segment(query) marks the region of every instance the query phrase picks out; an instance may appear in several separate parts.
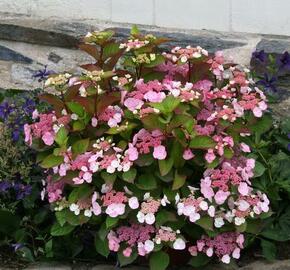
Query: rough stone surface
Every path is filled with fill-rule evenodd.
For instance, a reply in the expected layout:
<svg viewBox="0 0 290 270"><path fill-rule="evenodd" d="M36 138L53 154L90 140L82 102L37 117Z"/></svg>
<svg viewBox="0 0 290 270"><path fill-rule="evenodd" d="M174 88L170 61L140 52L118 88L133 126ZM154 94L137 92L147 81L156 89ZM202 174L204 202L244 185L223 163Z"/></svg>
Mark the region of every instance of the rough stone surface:
<svg viewBox="0 0 290 270"><path fill-rule="evenodd" d="M3 46L0 46L0 60L8 61L19 62L23 63L30 64L33 62L32 59L29 58L25 56L10 49Z"/></svg>
<svg viewBox="0 0 290 270"><path fill-rule="evenodd" d="M82 22L51 20L41 20L24 17L8 17L0 16L0 59L1 63L0 70L0 88L15 88L28 89L39 87L38 83L32 79L32 75L38 70L47 65L49 69L57 72L66 71L76 71L78 65L90 61L91 57L76 49L81 37L88 31L97 30L108 28L114 28L119 39L122 39L129 34L129 25L121 25L101 23L93 25L88 22ZM189 44L193 46L199 45L205 48L211 52L224 49L227 55L235 54L241 64L248 64L252 48L260 39L258 36L252 35L245 36L240 34L230 34L208 31L177 31L159 28L144 27L141 29L147 32L154 32L156 35L166 37L171 40L165 45L166 49L170 48L177 45L185 46Z"/></svg>
<svg viewBox="0 0 290 270"><path fill-rule="evenodd" d="M40 84L31 77L39 70L47 66L50 71L61 72L65 71L72 72L77 72L81 69L77 68L81 64L90 62L92 58L83 52L76 49L81 37L88 31L112 28L116 31L117 36L120 40L126 37L129 33L130 25L99 22L96 24L90 21L77 22L72 20L68 21L62 20L42 20L25 16L15 16L7 13L5 17L0 10L0 88L8 89L8 88L31 89L40 87ZM223 50L226 58L232 59L236 62L246 66L250 65L251 54L256 48L259 50L263 49L269 53L280 54L286 50L290 50L290 37L260 35L254 34L228 33L204 30L178 30L145 26L139 27L146 33L153 33L159 36L167 37L171 40L163 46L166 50L174 46L199 45L211 52L219 50ZM289 114L290 104L290 76L288 75L282 78L280 88L283 88L280 106L274 106L274 111L279 115Z"/></svg>

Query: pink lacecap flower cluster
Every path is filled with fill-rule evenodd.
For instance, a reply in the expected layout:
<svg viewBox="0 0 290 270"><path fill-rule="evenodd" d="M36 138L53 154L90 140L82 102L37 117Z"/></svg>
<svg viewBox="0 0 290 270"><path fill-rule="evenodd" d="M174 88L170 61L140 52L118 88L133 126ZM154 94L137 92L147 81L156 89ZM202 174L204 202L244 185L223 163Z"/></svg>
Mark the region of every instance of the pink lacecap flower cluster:
<svg viewBox="0 0 290 270"><path fill-rule="evenodd" d="M240 252L242 248L243 250L244 244L244 238L243 234L238 233L234 232L225 232L227 233L222 233L218 235L212 239L208 236L204 236L199 240L197 241L196 246L190 246L188 249L192 256L196 256L200 253L205 253L208 257L212 257L215 254L223 263L230 264L231 258L238 259L240 258Z"/></svg>
<svg viewBox="0 0 290 270"><path fill-rule="evenodd" d="M129 144L129 147L126 153L128 154L129 160L134 161L138 159L140 153L141 154L149 154L152 148L153 148L153 157L156 159L162 160L166 158L167 154L166 149L164 145L162 145L162 141L165 140L165 137L160 130L154 130L150 132L144 129L142 129L137 133L135 134L133 138L132 143Z"/></svg>
<svg viewBox="0 0 290 270"><path fill-rule="evenodd" d="M249 216L253 217L269 210L269 201L266 195L260 192L254 193L251 187L250 178L253 177L253 170L255 166L255 159L238 158L222 164L221 168L213 169L209 169L204 173L204 177L201 181L200 186L202 195L215 206L215 216L214 214L215 222L214 221L215 227L220 228L225 224L225 220L230 223L234 222L238 227L247 221L244 219ZM233 186L236 191L237 192L233 192Z"/></svg>
<svg viewBox="0 0 290 270"><path fill-rule="evenodd" d="M26 124L24 125L25 141L26 142L30 145L32 144L32 139L35 138L40 138L46 145L51 146L54 142L55 135L60 127L65 125L69 123L70 121L70 116L65 116L58 118L56 117L55 113L51 112L53 113L43 114L38 114L39 120L38 118L38 122L31 124L32 125Z"/></svg>
<svg viewBox="0 0 290 270"><path fill-rule="evenodd" d="M129 226L122 226L115 230L117 231L110 231L107 237L109 244L109 249L116 252L120 250L122 244L123 248L123 255L128 258L132 253L133 249L136 248L139 255L144 256L150 253L154 250L155 245L158 245L162 243L166 243L171 247L176 250L183 250L186 248L186 244L182 237L178 235L181 233L179 231L175 231L171 228L162 226L160 228L156 228L151 225L132 224Z"/></svg>
<svg viewBox="0 0 290 270"><path fill-rule="evenodd" d="M109 173L113 173L116 171L121 171L125 172L129 170L132 165L132 163L129 158L129 155L119 148L114 146L111 142L103 139L98 139L93 146L94 150L78 155L73 161L72 154L70 147L64 154L64 162L60 165L53 168L55 174L59 174L61 176L66 176L68 171L79 171L78 176L74 177L73 180L74 184L81 184L85 182L91 183L92 181L93 174L101 170L105 170Z"/></svg>
<svg viewBox="0 0 290 270"><path fill-rule="evenodd" d="M108 126L111 127L116 127L121 122L123 114L123 110L118 106L117 105L115 106L108 106L105 110L105 111L100 114L98 118L99 121L102 121L107 122Z"/></svg>
<svg viewBox="0 0 290 270"><path fill-rule="evenodd" d="M51 175L48 175L45 182L46 183L46 187L42 190L41 195L41 196L43 200L46 192L47 194L49 203L52 203L58 201L62 199L62 195L64 186L64 182L62 181L53 181Z"/></svg>
<svg viewBox="0 0 290 270"><path fill-rule="evenodd" d="M173 48L170 53L163 53L164 56L168 59L175 63L178 61L179 61L182 63L186 63L188 60L193 59L197 59L202 57L203 56L208 56L208 52L200 47L195 47L187 46L186 48L176 47Z"/></svg>
<svg viewBox="0 0 290 270"><path fill-rule="evenodd" d="M109 250L117 252L120 248L120 244L123 243L127 246L123 251L123 255L126 257L130 256L134 247L137 247L138 253L140 256L144 256L152 251L154 247L154 243L150 240L155 232L155 228L150 225L133 224L130 226L122 226L117 229L116 232L112 231L107 236L109 244Z"/></svg>

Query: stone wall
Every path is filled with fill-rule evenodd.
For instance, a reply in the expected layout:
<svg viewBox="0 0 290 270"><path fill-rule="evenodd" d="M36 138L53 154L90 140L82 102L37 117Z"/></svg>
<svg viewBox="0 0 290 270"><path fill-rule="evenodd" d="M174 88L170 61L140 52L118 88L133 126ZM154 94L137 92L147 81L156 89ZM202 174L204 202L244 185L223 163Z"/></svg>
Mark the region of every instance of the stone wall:
<svg viewBox="0 0 290 270"><path fill-rule="evenodd" d="M134 23L162 27L170 27L184 29L205 29L221 31L228 31L271 34L290 35L290 23L289 16L290 0L177 0L75 0L0 0L0 12L6 12L10 14L17 14L34 18L47 19L55 19L59 18L63 19L89 20L101 20L109 22L128 23Z"/></svg>
<svg viewBox="0 0 290 270"><path fill-rule="evenodd" d="M70 71L74 72L78 69L78 65L85 63L91 60L90 56L78 50L77 46L81 37L91 30L100 30L113 27L121 38L128 34L130 26L129 24L109 23L95 21L83 23L74 20L46 19L37 19L25 16L6 14L8 16L0 16L0 88L9 89L7 88L30 89L40 87L39 83L32 77L38 69L43 69L46 64L49 69L57 72ZM139 26L142 30L155 33L156 35L168 37L173 40L166 46L171 47L177 45L190 45L194 46L199 45L212 52L218 50L223 50L227 58L231 57L237 62L245 65L249 65L252 52L257 48L266 50L266 52L280 54L286 50L290 50L290 37L253 34L248 34L220 32L205 30L177 30L173 29L147 26ZM283 114L288 113L290 108L289 91L284 91L283 99L277 111L278 113ZM283 88L290 88L288 85L288 77L285 77Z"/></svg>

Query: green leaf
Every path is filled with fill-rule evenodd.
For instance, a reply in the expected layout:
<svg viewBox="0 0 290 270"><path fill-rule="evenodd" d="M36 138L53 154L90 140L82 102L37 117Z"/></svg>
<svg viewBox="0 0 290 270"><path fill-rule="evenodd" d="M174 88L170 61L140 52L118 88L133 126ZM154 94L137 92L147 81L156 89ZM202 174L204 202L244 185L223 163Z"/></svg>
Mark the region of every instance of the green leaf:
<svg viewBox="0 0 290 270"><path fill-rule="evenodd" d="M118 53L120 50L119 46L121 46L117 43L110 43L106 45L105 46L103 50L103 60L105 60L110 57Z"/></svg>
<svg viewBox="0 0 290 270"><path fill-rule="evenodd" d="M160 103L150 103L151 106L159 110L163 113L166 114L173 112L180 103L180 100L171 95L169 96L168 96Z"/></svg>
<svg viewBox="0 0 290 270"><path fill-rule="evenodd" d="M11 233L12 233L18 229L20 225L20 218L16 215L8 211L2 210L0 210L0 221L1 219L0 226L0 233L1 231L4 235L8 235Z"/></svg>
<svg viewBox="0 0 290 270"><path fill-rule="evenodd" d="M55 137L55 141L57 144L61 146L66 144L67 140L68 133L65 127L63 125L58 131Z"/></svg>
<svg viewBox="0 0 290 270"><path fill-rule="evenodd" d="M265 133L271 128L273 124L273 120L271 115L269 114L264 114L262 118L256 119L258 118L255 118L256 122L249 127L251 131L255 132L259 136Z"/></svg>
<svg viewBox="0 0 290 270"><path fill-rule="evenodd" d="M277 249L275 243L272 242L264 239L261 239L261 244L263 255L266 259L270 261L274 261L276 258Z"/></svg>
<svg viewBox="0 0 290 270"><path fill-rule="evenodd" d="M61 226L63 226L66 222L66 211L57 211L56 213L55 211L56 218L58 222L60 225Z"/></svg>
<svg viewBox="0 0 290 270"><path fill-rule="evenodd" d="M205 149L214 148L216 144L212 138L207 136L196 136L191 140L190 145L191 148L201 149Z"/></svg>
<svg viewBox="0 0 290 270"><path fill-rule="evenodd" d="M102 171L101 173L101 177L103 178L106 183L111 183L112 185L115 181L117 176L116 174L111 174L105 171Z"/></svg>
<svg viewBox="0 0 290 270"><path fill-rule="evenodd" d="M23 247L19 249L18 252L20 252L22 257L26 260L30 262L34 262L35 261L33 255L31 251L28 247Z"/></svg>
<svg viewBox="0 0 290 270"><path fill-rule="evenodd" d="M156 224L157 226L161 226L167 222L174 221L176 221L177 220L175 214L171 212L164 210L160 210L156 216Z"/></svg>
<svg viewBox="0 0 290 270"><path fill-rule="evenodd" d="M77 155L80 154L82 154L86 152L88 148L89 144L89 138L85 139L83 139L76 142L72 145L72 152Z"/></svg>
<svg viewBox="0 0 290 270"><path fill-rule="evenodd" d="M136 179L137 171L135 168L132 168L128 171L123 173L122 175L122 179L127 182L132 183L134 183L135 177Z"/></svg>
<svg viewBox="0 0 290 270"><path fill-rule="evenodd" d="M172 169L174 161L172 157L169 158L164 160L158 160L160 175L163 176L167 175L170 171Z"/></svg>
<svg viewBox="0 0 290 270"><path fill-rule="evenodd" d="M203 228L204 229L210 231L214 231L213 224L213 218L212 218L208 216L204 216L202 217L194 223L196 224Z"/></svg>
<svg viewBox="0 0 290 270"><path fill-rule="evenodd" d="M84 107L80 104L76 102L67 102L66 104L71 111L73 113L77 114L77 115L82 117L83 115L84 117L85 111Z"/></svg>
<svg viewBox="0 0 290 270"><path fill-rule="evenodd" d="M110 252L109 248L108 247L108 242L107 238L106 238L102 240L97 234L95 238L95 243L96 251L103 256L107 258Z"/></svg>
<svg viewBox="0 0 290 270"><path fill-rule="evenodd" d="M64 157L62 156L56 156L52 154L50 155L43 159L43 160L40 165L42 167L47 169L50 168L57 166L63 163L64 159Z"/></svg>
<svg viewBox="0 0 290 270"><path fill-rule="evenodd" d="M129 256L131 257L125 257L122 252L123 251L119 251L117 254L118 258L118 260L120 264L121 268L123 266L125 266L132 263L137 259L138 255L136 251L133 251L131 255Z"/></svg>
<svg viewBox="0 0 290 270"><path fill-rule="evenodd" d="M170 259L168 254L162 251L157 251L159 252L154 252L150 257L149 263L150 267L150 270L165 270L169 265Z"/></svg>
<svg viewBox="0 0 290 270"><path fill-rule="evenodd" d="M160 122L159 117L157 114L150 114L141 118L141 122L143 123L145 129L148 130L153 130L157 129L164 130L166 126L165 125L165 124Z"/></svg>
<svg viewBox="0 0 290 270"><path fill-rule="evenodd" d="M234 154L233 150L227 147L225 147L224 150L224 157L228 159L231 159L232 158Z"/></svg>
<svg viewBox="0 0 290 270"><path fill-rule="evenodd" d="M194 257L193 256L189 262L190 265L194 267L200 267L206 265L211 259L211 257L208 257L206 254L202 253L198 253L198 255Z"/></svg>
<svg viewBox="0 0 290 270"><path fill-rule="evenodd" d="M89 196L92 192L92 187L88 185L84 184L78 186L72 190L72 192L70 194L68 199L69 203L73 203L79 200L80 199L89 197Z"/></svg>
<svg viewBox="0 0 290 270"><path fill-rule="evenodd" d="M53 239L50 239L49 241L45 243L45 257L48 258L52 258L53 256Z"/></svg>
<svg viewBox="0 0 290 270"><path fill-rule="evenodd" d="M137 35L141 34L140 33L140 31L136 25L133 25L131 29L130 34L134 36Z"/></svg>
<svg viewBox="0 0 290 270"><path fill-rule="evenodd" d="M176 170L175 175L173 182L172 189L172 190L176 190L180 188L184 185L186 180L186 176L184 175L177 174L179 173Z"/></svg>
<svg viewBox="0 0 290 270"><path fill-rule="evenodd" d="M82 121L77 120L79 121L74 121L73 124L73 131L80 131L84 129L85 129L86 126L84 122Z"/></svg>
<svg viewBox="0 0 290 270"><path fill-rule="evenodd" d="M58 223L54 223L52 227L51 228L51 235L54 236L61 236L66 235L70 233L74 230L75 227L69 224L64 224L66 225L62 226Z"/></svg>
<svg viewBox="0 0 290 270"><path fill-rule="evenodd" d="M254 177L259 177L263 175L266 169L263 164L258 161L256 161L255 164L254 173Z"/></svg>
<svg viewBox="0 0 290 270"><path fill-rule="evenodd" d="M109 229L115 226L115 224L116 226L119 220L119 218L115 218L108 216L107 215L106 222L106 228Z"/></svg>
<svg viewBox="0 0 290 270"><path fill-rule="evenodd" d="M156 54L155 60L154 60L149 63L144 64L145 67L150 68L157 66L165 62L165 60L164 56Z"/></svg>
<svg viewBox="0 0 290 270"><path fill-rule="evenodd" d="M157 188L157 182L155 177L151 174L143 174L137 178L136 186L141 189L144 190L153 190Z"/></svg>

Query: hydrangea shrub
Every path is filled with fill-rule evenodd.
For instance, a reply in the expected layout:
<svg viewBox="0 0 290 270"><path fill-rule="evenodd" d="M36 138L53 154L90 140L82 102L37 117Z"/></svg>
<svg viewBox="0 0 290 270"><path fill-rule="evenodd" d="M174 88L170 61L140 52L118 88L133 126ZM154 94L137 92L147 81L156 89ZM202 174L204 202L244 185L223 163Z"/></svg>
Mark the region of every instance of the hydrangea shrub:
<svg viewBox="0 0 290 270"><path fill-rule="evenodd" d="M94 58L92 64L82 64L82 74L53 74L45 81L45 92L39 98L52 104L53 110L35 115L35 122L24 126L26 143L39 151L38 161L48 174L42 196L47 196L56 215L57 220L50 233L55 236L69 234L80 225L98 229L95 240L97 252L106 257L111 252L116 252L121 265L131 263L138 257L148 257L151 269L166 269L173 254L180 252L190 258L191 265L200 266L214 256L225 263L238 258L245 245L244 232L254 230L256 221L269 216L269 201L266 195L252 186L251 180L257 173L254 159L250 157L251 150L246 139L258 130L262 130L268 122L266 97L255 85L248 70L236 64L226 62L221 52L211 55L201 47L175 47L168 51L162 49L158 46L168 40L150 35L142 35L135 26L129 38L121 41L114 37L114 31L93 32L86 35L80 47Z"/></svg>

